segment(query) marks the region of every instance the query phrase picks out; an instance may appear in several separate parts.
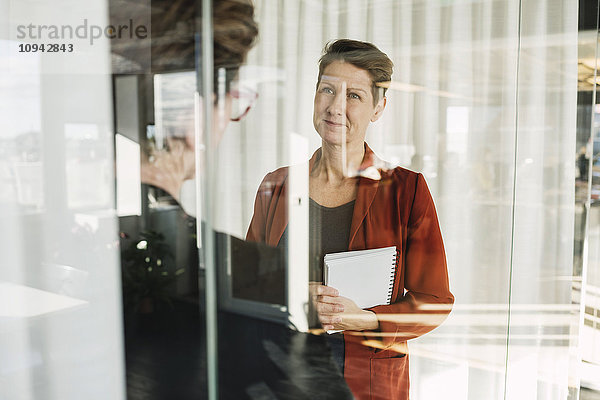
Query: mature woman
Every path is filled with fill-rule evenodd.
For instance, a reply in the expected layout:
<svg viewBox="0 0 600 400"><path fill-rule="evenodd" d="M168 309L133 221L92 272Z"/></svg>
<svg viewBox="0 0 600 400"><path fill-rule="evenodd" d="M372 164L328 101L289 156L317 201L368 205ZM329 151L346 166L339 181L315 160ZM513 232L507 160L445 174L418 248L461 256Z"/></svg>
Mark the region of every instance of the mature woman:
<svg viewBox="0 0 600 400"><path fill-rule="evenodd" d="M407 399L409 394L407 340L422 335L439 325L449 312L454 299L449 289L444 248L433 201L422 174L399 167L387 170L365 142L367 127L380 118L386 106L385 88L390 83L393 65L386 55L370 43L341 39L327 45L319 62L319 72L314 103L313 124L323 143L309 161L310 233L310 275L314 306L323 329L344 330L342 341L329 336L334 359L338 361L348 385L357 399ZM399 255L391 303L362 310L350 299L339 296L336 289L322 285L323 254L343 251L378 248L396 245ZM274 246L287 246L287 168L282 168L266 175L258 191L253 216L247 236L249 240L265 242Z"/></svg>
<svg viewBox="0 0 600 400"><path fill-rule="evenodd" d="M241 114L232 108L232 98L238 96L237 83L238 71L244 62L258 35L258 26L254 18L254 7L251 0L213 0L213 78L213 97L210 101L214 103L212 140L214 147L218 144L229 122L238 121L246 115L247 109ZM188 123L194 119L188 117L180 127L178 134L167 138L167 149L156 151L150 156L143 160L141 167L141 182L163 189L182 205L185 212L196 217L195 182L195 133L193 123ZM224 70L225 82L225 92L223 98L218 98L219 88L219 74ZM193 54L194 38L191 37L191 48Z"/></svg>

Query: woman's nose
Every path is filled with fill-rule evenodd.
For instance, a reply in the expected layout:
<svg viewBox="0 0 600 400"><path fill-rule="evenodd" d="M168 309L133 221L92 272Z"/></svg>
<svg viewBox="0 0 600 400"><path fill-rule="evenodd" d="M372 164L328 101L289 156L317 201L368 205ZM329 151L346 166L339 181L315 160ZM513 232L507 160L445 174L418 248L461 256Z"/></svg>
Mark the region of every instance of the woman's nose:
<svg viewBox="0 0 600 400"><path fill-rule="evenodd" d="M340 91L334 95L328 107L328 112L333 115L344 115L346 110L346 101L345 90L343 93Z"/></svg>

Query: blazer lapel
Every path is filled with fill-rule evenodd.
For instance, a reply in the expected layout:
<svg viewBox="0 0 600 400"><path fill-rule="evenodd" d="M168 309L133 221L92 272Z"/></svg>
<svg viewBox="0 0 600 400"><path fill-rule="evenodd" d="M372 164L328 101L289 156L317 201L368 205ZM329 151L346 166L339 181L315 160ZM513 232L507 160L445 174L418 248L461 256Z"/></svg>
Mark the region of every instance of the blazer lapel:
<svg viewBox="0 0 600 400"><path fill-rule="evenodd" d="M280 191L276 196L276 201L272 216L268 218L273 221L266 239L268 244L272 246L277 246L288 224L288 210L287 197L288 175L286 175L281 187Z"/></svg>
<svg viewBox="0 0 600 400"><path fill-rule="evenodd" d="M357 195L351 224L349 240L349 250L353 250L355 248L365 248L368 243L354 243L357 238L357 234L360 227L362 225L374 199L379 185L379 181L361 175L359 178ZM363 160L359 169L359 173L374 168L374 164L376 160L376 155L365 142L365 154Z"/></svg>
<svg viewBox="0 0 600 400"><path fill-rule="evenodd" d="M276 195L277 201L274 207L273 216L269 219L273 221L270 230L267 235L267 243L273 246L277 246L288 225L288 197L289 167L288 167L286 176L281 184L281 191ZM319 148L312 156L307 166L308 170L309 174L316 160L318 160L321 156L321 149Z"/></svg>
<svg viewBox="0 0 600 400"><path fill-rule="evenodd" d="M349 240L349 249L353 249L357 234L375 197L380 181L361 176L358 183L358 191L351 224ZM277 245L283 234L288 224L287 201L287 193L288 177L286 176L281 189L273 214L273 224L267 238L268 243L272 245ZM365 171L370 168L374 168L374 164L377 158L369 146L365 142L365 155L358 171ZM321 149L318 149L310 159L308 167L310 172L314 164L321 156ZM367 244L363 244L356 244L361 248Z"/></svg>
<svg viewBox="0 0 600 400"><path fill-rule="evenodd" d="M353 250L357 234L360 227L363 223L367 213L375 197L378 187L378 182L368 178L361 177L359 181L358 191L353 214L350 231L349 250ZM367 243L356 243L357 248L364 248Z"/></svg>

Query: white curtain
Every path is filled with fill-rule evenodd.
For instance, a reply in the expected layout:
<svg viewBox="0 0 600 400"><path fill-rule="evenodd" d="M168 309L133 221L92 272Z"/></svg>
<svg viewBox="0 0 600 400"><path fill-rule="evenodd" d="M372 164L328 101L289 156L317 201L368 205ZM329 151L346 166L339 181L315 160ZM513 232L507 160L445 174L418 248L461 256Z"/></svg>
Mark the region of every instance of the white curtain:
<svg viewBox="0 0 600 400"><path fill-rule="evenodd" d="M70 2L27 2L0 0L0 213L0 399L125 399L118 226L115 210L110 48L107 40L98 39L92 46L85 40L65 41L75 45L75 51L20 53L18 45L24 43L40 43L34 39L18 40L15 36L18 25L82 25L87 17L88 25L107 26L108 3L104 0L95 0L77 4Z"/></svg>
<svg viewBox="0 0 600 400"><path fill-rule="evenodd" d="M261 39L248 58L254 69L246 78L258 83L259 103L242 124L232 124L221 145L218 194L217 227L243 237L250 219L256 189L264 174L290 162L294 153L304 150L291 147L293 133L305 137L310 144L307 157L321 144L312 124L312 106L320 53L326 42L343 37L373 42L393 60L395 67L384 117L371 127L366 140L381 157L398 164L424 173L436 202L446 246L452 290L457 302L449 320L434 332L411 342L411 391L414 399L498 399L507 398L565 398L569 386L578 386L576 373L569 369L569 352L577 342L570 342L570 324L577 321L577 306L571 306L575 157L578 4L575 0L389 1L340 0L296 1L256 0Z"/></svg>

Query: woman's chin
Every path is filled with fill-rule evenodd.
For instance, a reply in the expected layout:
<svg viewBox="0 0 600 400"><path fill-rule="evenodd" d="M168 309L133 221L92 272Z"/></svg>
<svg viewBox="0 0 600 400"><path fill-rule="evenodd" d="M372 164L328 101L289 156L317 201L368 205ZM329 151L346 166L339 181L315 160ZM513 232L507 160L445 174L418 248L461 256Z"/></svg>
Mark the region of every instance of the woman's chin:
<svg viewBox="0 0 600 400"><path fill-rule="evenodd" d="M344 141L347 135L343 134L340 129L340 131L336 131L325 129L318 132L324 144L326 143L330 145L341 145Z"/></svg>
<svg viewBox="0 0 600 400"><path fill-rule="evenodd" d="M356 141L351 138L346 136L345 139L341 134L337 133L339 134L320 134L320 136L324 145L333 146L341 146L344 144L347 146L351 146L354 141Z"/></svg>

